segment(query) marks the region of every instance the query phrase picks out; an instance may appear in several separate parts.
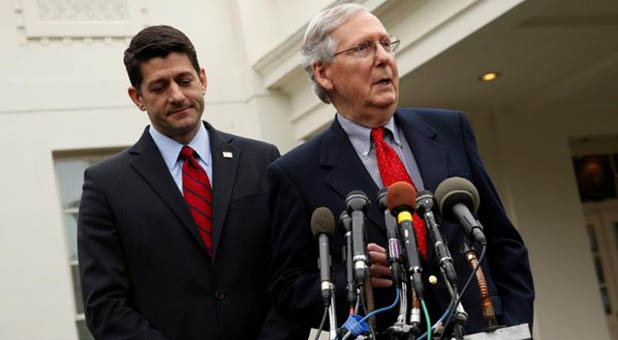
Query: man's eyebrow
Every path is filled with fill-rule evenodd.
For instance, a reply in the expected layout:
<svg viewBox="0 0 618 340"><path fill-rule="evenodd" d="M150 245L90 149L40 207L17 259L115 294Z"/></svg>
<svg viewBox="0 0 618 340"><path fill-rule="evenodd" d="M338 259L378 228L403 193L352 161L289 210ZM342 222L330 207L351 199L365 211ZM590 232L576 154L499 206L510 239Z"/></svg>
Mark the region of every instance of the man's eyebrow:
<svg viewBox="0 0 618 340"><path fill-rule="evenodd" d="M181 77L185 77L189 76L190 77L194 77L194 74L192 72L188 71L186 71L179 73L175 78Z"/></svg>
<svg viewBox="0 0 618 340"><path fill-rule="evenodd" d="M158 78L148 81L150 82L147 82L146 86L149 87L163 83L167 82L165 81L167 80L163 77L159 78Z"/></svg>

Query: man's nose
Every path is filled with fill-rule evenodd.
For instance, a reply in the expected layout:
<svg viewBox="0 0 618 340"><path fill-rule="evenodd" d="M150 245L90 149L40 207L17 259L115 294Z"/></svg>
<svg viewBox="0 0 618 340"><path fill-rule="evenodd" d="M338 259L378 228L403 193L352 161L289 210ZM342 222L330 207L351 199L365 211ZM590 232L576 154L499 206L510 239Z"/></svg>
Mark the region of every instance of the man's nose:
<svg viewBox="0 0 618 340"><path fill-rule="evenodd" d="M174 82L172 82L169 88L169 101L173 103L181 102L184 101L185 97L184 92L183 94L182 90L178 84Z"/></svg>
<svg viewBox="0 0 618 340"><path fill-rule="evenodd" d="M386 50L380 43L376 42L375 45L375 56L377 61L383 62L393 57L393 54L387 51Z"/></svg>

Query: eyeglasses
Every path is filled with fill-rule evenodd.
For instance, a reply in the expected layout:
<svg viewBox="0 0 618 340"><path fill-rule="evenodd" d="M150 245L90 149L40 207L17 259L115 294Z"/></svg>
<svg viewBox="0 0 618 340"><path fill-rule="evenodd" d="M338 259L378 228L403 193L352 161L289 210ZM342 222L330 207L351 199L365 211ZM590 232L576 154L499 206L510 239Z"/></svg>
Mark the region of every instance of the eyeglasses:
<svg viewBox="0 0 618 340"><path fill-rule="evenodd" d="M354 47L334 53L333 57L334 57L340 54L351 52L355 57L364 58L368 56L374 52L377 48L377 44L379 43L385 51L393 55L397 50L400 44L400 40L395 36L391 36L380 40L374 41L365 41L360 43Z"/></svg>

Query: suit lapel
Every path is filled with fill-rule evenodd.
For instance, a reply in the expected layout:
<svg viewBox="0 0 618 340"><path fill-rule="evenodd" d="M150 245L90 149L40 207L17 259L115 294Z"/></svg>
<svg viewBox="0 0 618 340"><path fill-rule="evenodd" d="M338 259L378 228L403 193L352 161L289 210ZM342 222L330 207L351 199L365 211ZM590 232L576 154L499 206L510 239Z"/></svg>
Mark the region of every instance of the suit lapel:
<svg viewBox="0 0 618 340"><path fill-rule="evenodd" d="M129 151L134 157L129 163L135 170L169 207L198 244L206 253L205 247L186 203L171 175L157 147L146 128L140 139Z"/></svg>
<svg viewBox="0 0 618 340"><path fill-rule="evenodd" d="M447 149L436 141L437 131L430 126L416 114L400 112L398 111L395 115L397 125L401 127L418 166L425 189L433 193L440 182L447 177ZM427 247L428 255L428 262L431 262L436 252L428 239Z"/></svg>
<svg viewBox="0 0 618 340"><path fill-rule="evenodd" d="M447 151L445 147L437 142L436 139L438 132L430 126L416 114L404 113L399 111L395 114L396 122L402 129L416 161L426 190L434 191L440 182L447 177Z"/></svg>
<svg viewBox="0 0 618 340"><path fill-rule="evenodd" d="M368 198L372 203L368 210L367 217L384 230L384 218L376 204L372 204L376 201L377 193L379 189L366 169L337 119L335 119L325 136L322 146L321 159L321 166L332 167L332 170L326 180L327 184L333 188L341 197L342 203L348 193L354 190L360 190L367 194ZM340 212L333 212L336 214Z"/></svg>
<svg viewBox="0 0 618 340"><path fill-rule="evenodd" d="M232 138L219 132L206 122L205 124L209 134L211 147L213 171L213 196L212 209L213 213L212 222L213 232L212 236L213 244L213 260L216 255L223 228L233 189L239 162L240 154L240 150L230 143ZM232 157L228 159L222 155L225 153L231 153Z"/></svg>

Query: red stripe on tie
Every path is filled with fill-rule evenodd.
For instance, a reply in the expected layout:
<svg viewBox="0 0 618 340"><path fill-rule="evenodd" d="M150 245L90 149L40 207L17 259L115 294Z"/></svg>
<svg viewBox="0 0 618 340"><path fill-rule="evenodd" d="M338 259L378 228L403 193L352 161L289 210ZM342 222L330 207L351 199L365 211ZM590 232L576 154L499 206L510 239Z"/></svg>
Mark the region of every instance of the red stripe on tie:
<svg viewBox="0 0 618 340"><path fill-rule="evenodd" d="M180 157L184 160L182 168L182 172L183 190L184 198L188 205L200 236L207 249L209 255L212 256L212 240L211 236L212 230L212 221L211 223L212 209L211 205L212 199L212 189L207 175L203 168L198 163L193 149L187 146L183 146Z"/></svg>

